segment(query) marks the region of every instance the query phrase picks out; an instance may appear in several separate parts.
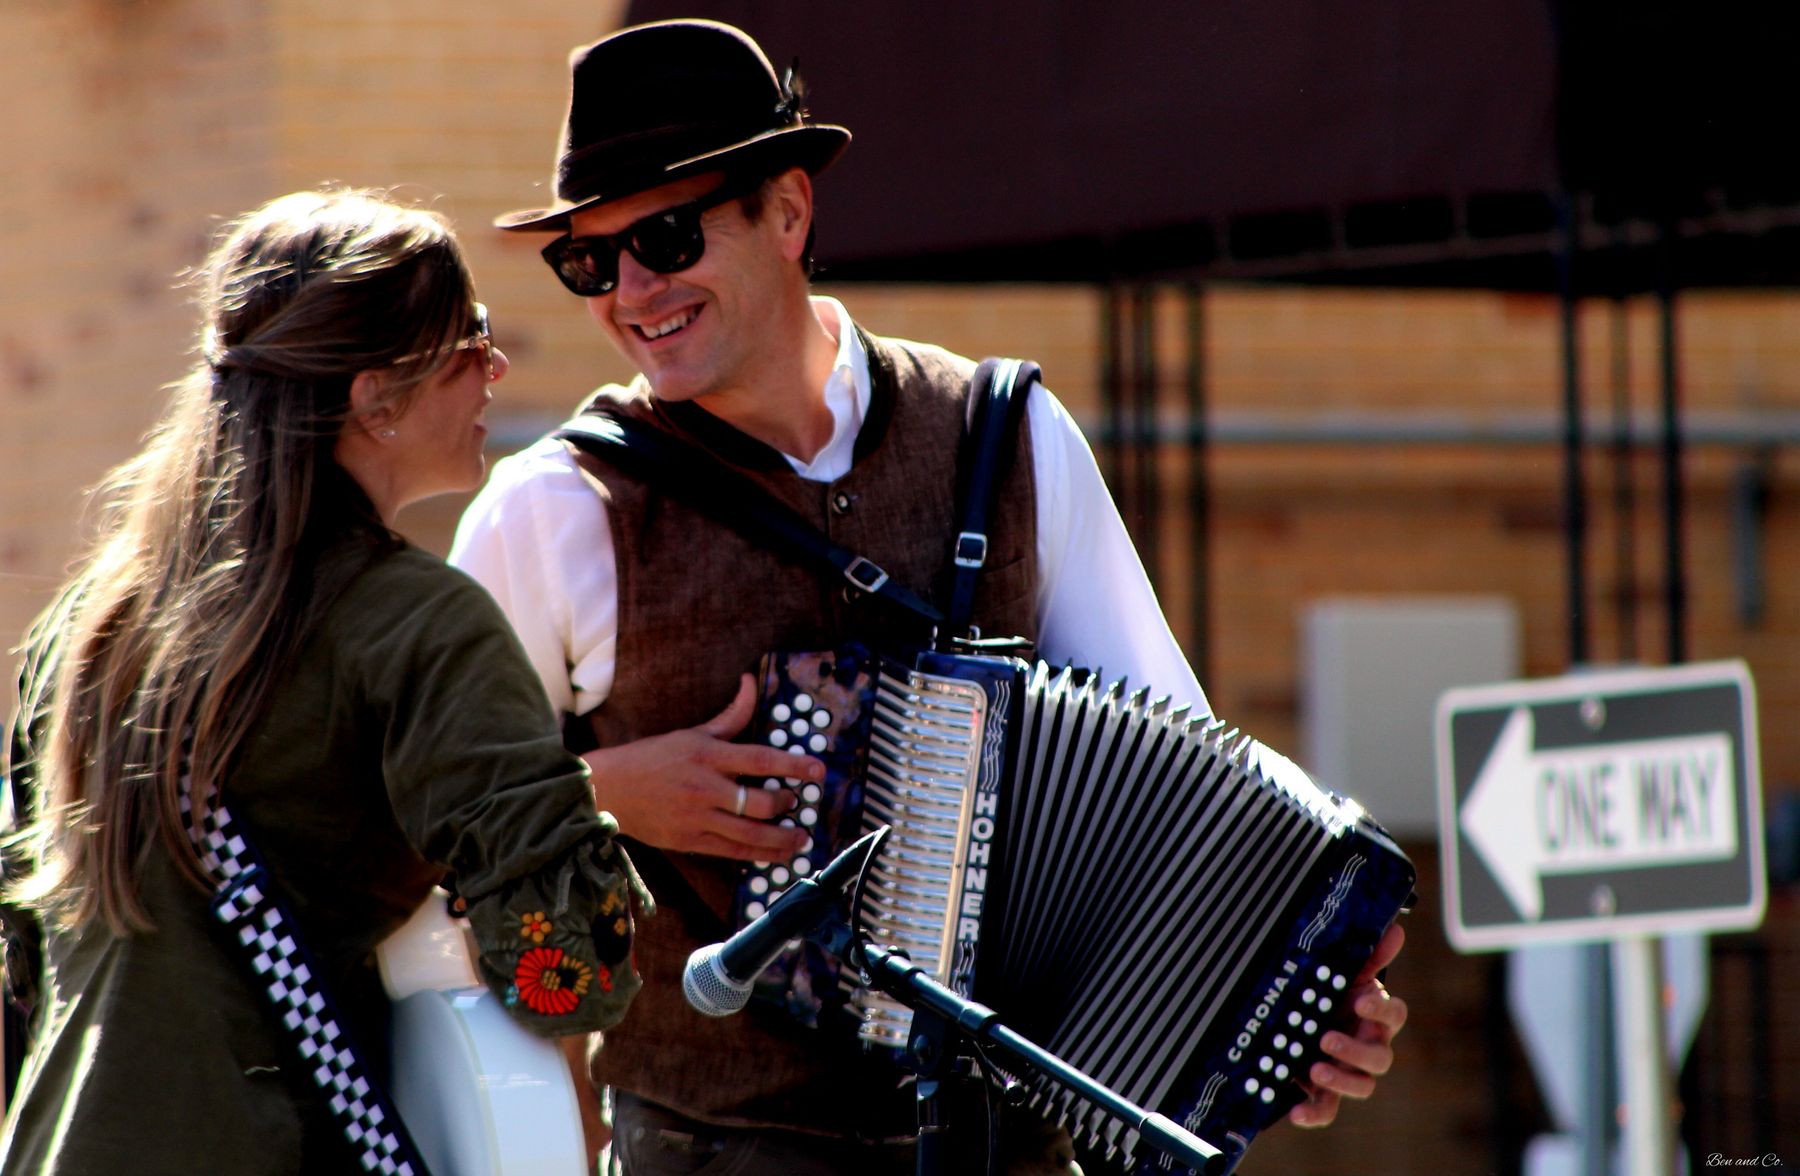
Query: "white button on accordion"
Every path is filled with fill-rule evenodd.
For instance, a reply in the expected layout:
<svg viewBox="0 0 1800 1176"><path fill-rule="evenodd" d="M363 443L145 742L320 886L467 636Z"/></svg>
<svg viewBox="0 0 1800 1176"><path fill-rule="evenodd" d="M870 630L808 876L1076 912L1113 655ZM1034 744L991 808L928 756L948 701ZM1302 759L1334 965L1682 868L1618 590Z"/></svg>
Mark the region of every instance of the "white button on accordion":
<svg viewBox="0 0 1800 1176"><path fill-rule="evenodd" d="M893 830L869 871L857 918L870 938L899 949L952 988L995 1009L1003 1022L1141 1106L1163 1114L1238 1160L1252 1138L1297 1104L1324 1030L1352 1020L1343 995L1390 922L1410 904L1415 876L1409 860L1358 804L1323 790L1293 763L1220 722L1083 672L1001 657L924 653L908 666L853 648L765 657L754 738L826 760L824 787L770 778L762 786L795 790L795 810L782 820L811 828L813 847L792 863L759 863L747 870L736 900L740 927L855 837L885 823ZM796 944L760 980L758 993L826 1032L856 1032L872 1048L904 1048L912 1013L883 994L860 989L815 947ZM1031 1104L1118 1172L1167 1171L1128 1125L1049 1082L1023 1073Z"/></svg>

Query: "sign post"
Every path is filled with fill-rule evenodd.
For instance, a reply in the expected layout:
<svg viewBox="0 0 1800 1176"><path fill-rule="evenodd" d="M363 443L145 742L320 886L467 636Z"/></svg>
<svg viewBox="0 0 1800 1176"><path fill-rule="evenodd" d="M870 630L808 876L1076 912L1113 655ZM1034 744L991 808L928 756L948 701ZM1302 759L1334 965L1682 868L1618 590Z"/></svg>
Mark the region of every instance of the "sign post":
<svg viewBox="0 0 1800 1176"><path fill-rule="evenodd" d="M1452 943L1463 952L1518 948L1534 943L1611 941L1627 1058L1627 1139L1635 1173L1671 1171L1670 1079L1663 1045L1659 937L1674 933L1749 929L1759 925L1767 901L1754 689L1744 662L1726 661L1656 669L1630 669L1450 690L1438 702L1436 732L1446 928Z"/></svg>

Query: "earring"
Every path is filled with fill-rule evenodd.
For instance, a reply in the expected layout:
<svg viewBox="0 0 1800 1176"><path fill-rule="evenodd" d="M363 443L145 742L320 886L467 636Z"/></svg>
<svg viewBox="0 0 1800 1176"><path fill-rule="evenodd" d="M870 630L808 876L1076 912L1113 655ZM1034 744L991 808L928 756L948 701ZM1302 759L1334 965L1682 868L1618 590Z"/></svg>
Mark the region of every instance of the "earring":
<svg viewBox="0 0 1800 1176"><path fill-rule="evenodd" d="M390 439L396 436L396 430L392 428L387 428L379 431L378 436L383 439Z"/></svg>

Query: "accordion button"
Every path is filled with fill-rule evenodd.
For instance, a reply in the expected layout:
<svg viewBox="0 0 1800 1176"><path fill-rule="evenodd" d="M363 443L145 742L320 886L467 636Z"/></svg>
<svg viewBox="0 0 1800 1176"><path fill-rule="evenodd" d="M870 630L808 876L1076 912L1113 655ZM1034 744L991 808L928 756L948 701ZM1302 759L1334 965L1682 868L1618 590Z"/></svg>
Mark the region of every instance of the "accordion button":
<svg viewBox="0 0 1800 1176"><path fill-rule="evenodd" d="M1266 1104L1270 1104L1274 1101L1275 1093L1272 1088L1264 1088L1259 1095L1261 1101Z"/></svg>
<svg viewBox="0 0 1800 1176"><path fill-rule="evenodd" d="M796 718L791 724L789 729L796 736L805 736L809 734L811 730L810 722L803 718Z"/></svg>
<svg viewBox="0 0 1800 1176"><path fill-rule="evenodd" d="M1341 975L1334 975L1331 980L1332 987L1337 990L1343 990L1346 984L1345 978Z"/></svg>
<svg viewBox="0 0 1800 1176"><path fill-rule="evenodd" d="M1274 1066L1273 1060L1269 1056L1265 1056L1259 1059L1258 1064L1259 1069L1265 1072L1270 1071Z"/></svg>
<svg viewBox="0 0 1800 1176"><path fill-rule="evenodd" d="M747 904L745 908L746 916L752 919L760 917L764 913L766 909L763 903L754 901Z"/></svg>
<svg viewBox="0 0 1800 1176"><path fill-rule="evenodd" d="M822 708L817 708L812 713L812 720L815 726L822 728L828 726L831 722L833 718L832 714L828 711Z"/></svg>
<svg viewBox="0 0 1800 1176"><path fill-rule="evenodd" d="M810 804L819 801L822 795L822 789L818 784L806 783L801 790L801 799L805 802Z"/></svg>
<svg viewBox="0 0 1800 1176"><path fill-rule="evenodd" d="M775 729L770 732L768 736L768 742L773 746L779 748L788 745L788 734L785 730L779 729Z"/></svg>
<svg viewBox="0 0 1800 1176"><path fill-rule="evenodd" d="M1316 1021L1309 1019L1303 1024L1303 1030L1307 1035L1312 1036L1316 1035L1318 1031L1318 1025Z"/></svg>
<svg viewBox="0 0 1800 1176"><path fill-rule="evenodd" d="M780 790L783 786L782 780L773 777L764 779L763 786L764 791L775 791Z"/></svg>
<svg viewBox="0 0 1800 1176"><path fill-rule="evenodd" d="M809 710L813 707L813 700L809 694L803 692L796 695L793 701L793 707L796 712L805 712Z"/></svg>
<svg viewBox="0 0 1800 1176"><path fill-rule="evenodd" d="M791 717L792 712L786 703L777 703L771 709L770 716L776 723L785 722Z"/></svg>
<svg viewBox="0 0 1800 1176"><path fill-rule="evenodd" d="M1317 998L1315 991L1309 987L1302 992L1301 997L1303 1002L1309 1004L1314 1003Z"/></svg>
<svg viewBox="0 0 1800 1176"><path fill-rule="evenodd" d="M758 875L750 878L748 883L751 893L759 896L767 893L769 885L768 878Z"/></svg>
<svg viewBox="0 0 1800 1176"><path fill-rule="evenodd" d="M1285 1081L1289 1076L1290 1072L1289 1068L1284 1064L1276 1067L1274 1071L1274 1075L1276 1079Z"/></svg>
<svg viewBox="0 0 1800 1176"><path fill-rule="evenodd" d="M829 743L824 735L815 733L810 738L808 742L809 749L815 752L823 752Z"/></svg>
<svg viewBox="0 0 1800 1176"><path fill-rule="evenodd" d="M1247 1093L1254 1095L1261 1089L1261 1084L1258 1079L1253 1077L1246 1080L1244 1084L1244 1088Z"/></svg>
<svg viewBox="0 0 1800 1176"><path fill-rule="evenodd" d="M1303 1019L1301 1015L1298 1011L1293 1011L1288 1014L1287 1022L1290 1026L1297 1027L1301 1025Z"/></svg>
<svg viewBox="0 0 1800 1176"><path fill-rule="evenodd" d="M787 750L790 754L797 755L802 755L806 754L806 749L801 745L797 743L787 746Z"/></svg>
<svg viewBox="0 0 1800 1176"><path fill-rule="evenodd" d="M1329 1012L1333 1005L1332 999L1323 996L1318 1002L1318 1007L1321 1012Z"/></svg>
<svg viewBox="0 0 1800 1176"><path fill-rule="evenodd" d="M1277 1050L1286 1048L1288 1044L1288 1040L1285 1034L1276 1034L1273 1039L1272 1044Z"/></svg>
<svg viewBox="0 0 1800 1176"><path fill-rule="evenodd" d="M812 872L812 863L809 857L801 856L795 858L792 864L792 868L796 876L809 876Z"/></svg>
<svg viewBox="0 0 1800 1176"><path fill-rule="evenodd" d="M779 823L780 827L785 828L792 828L796 827L796 821L791 817L783 817Z"/></svg>
<svg viewBox="0 0 1800 1176"><path fill-rule="evenodd" d="M1322 982L1328 981L1331 977L1331 973L1328 967L1321 965L1317 968L1316 975L1317 979Z"/></svg>
<svg viewBox="0 0 1800 1176"><path fill-rule="evenodd" d="M1289 1053L1291 1057L1298 1058L1303 1054L1303 1047L1301 1043L1296 1041L1289 1046Z"/></svg>
<svg viewBox="0 0 1800 1176"><path fill-rule="evenodd" d="M802 809L799 814L799 820L802 825L810 827L816 823L817 817L817 810L810 807Z"/></svg>
<svg viewBox="0 0 1800 1176"><path fill-rule="evenodd" d="M777 866L770 871L770 881L777 886L785 886L791 877L790 871L785 867Z"/></svg>

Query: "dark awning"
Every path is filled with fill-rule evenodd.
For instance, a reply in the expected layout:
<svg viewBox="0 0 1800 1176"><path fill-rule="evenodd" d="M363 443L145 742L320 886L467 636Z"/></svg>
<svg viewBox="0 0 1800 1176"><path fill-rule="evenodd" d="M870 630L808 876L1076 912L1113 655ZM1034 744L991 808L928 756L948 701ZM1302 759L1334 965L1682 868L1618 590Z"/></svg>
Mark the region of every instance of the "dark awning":
<svg viewBox="0 0 1800 1176"><path fill-rule="evenodd" d="M820 256L831 279L1096 279L1184 274L1548 287L1560 214L1583 225L1586 248L1617 247L1598 261L1638 284L1651 280L1650 245L1672 224L1686 283L1791 281L1800 272L1800 170L1789 147L1796 15L1749 3L1560 4L1534 0L1304 0L1263 6L1188 0L989 0L976 4L846 4L807 0L637 0L632 21L687 15L723 19L751 31L781 69L798 56L817 117L850 126L857 140L820 188Z"/></svg>

